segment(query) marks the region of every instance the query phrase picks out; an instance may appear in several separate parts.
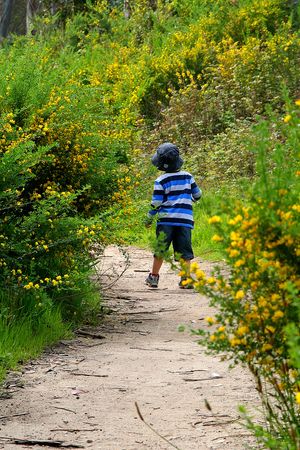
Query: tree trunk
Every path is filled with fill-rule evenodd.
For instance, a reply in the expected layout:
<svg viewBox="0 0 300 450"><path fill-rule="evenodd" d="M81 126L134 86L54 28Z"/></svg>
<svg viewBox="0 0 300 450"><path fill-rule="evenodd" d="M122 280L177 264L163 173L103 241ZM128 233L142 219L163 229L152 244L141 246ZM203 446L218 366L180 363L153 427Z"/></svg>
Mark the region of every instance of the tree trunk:
<svg viewBox="0 0 300 450"><path fill-rule="evenodd" d="M0 27L0 38L6 38L9 32L9 28L11 20L13 7L14 0L3 0L1 6Z"/></svg>
<svg viewBox="0 0 300 450"><path fill-rule="evenodd" d="M7 37L10 33L19 34L26 34L27 29L26 25L27 5L27 0L2 0L2 8L0 22L0 37L3 38Z"/></svg>
<svg viewBox="0 0 300 450"><path fill-rule="evenodd" d="M129 19L131 15L131 9L130 0L124 0L124 6L123 11L124 9L124 15L126 19Z"/></svg>
<svg viewBox="0 0 300 450"><path fill-rule="evenodd" d="M34 17L38 12L40 8L40 1L38 0L27 0L26 20L26 32L28 33L32 31L32 26Z"/></svg>

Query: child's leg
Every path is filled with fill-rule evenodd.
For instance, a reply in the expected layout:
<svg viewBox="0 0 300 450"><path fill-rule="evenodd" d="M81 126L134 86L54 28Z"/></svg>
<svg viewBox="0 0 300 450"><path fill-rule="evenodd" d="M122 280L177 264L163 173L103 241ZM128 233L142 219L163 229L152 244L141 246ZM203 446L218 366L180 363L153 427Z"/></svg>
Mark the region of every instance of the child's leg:
<svg viewBox="0 0 300 450"><path fill-rule="evenodd" d="M183 260L183 267L185 271L187 277L191 276L190 275L190 272L191 260Z"/></svg>
<svg viewBox="0 0 300 450"><path fill-rule="evenodd" d="M163 263L163 259L159 258L155 256L154 255L153 261L152 270L151 274L154 275L158 275L160 270Z"/></svg>
<svg viewBox="0 0 300 450"><path fill-rule="evenodd" d="M157 253L158 255L154 254L153 264L152 269L152 275L158 275L160 270L163 263L163 253L168 250L172 241L173 229L173 227L162 225L157 225L156 232L156 236L160 246Z"/></svg>
<svg viewBox="0 0 300 450"><path fill-rule="evenodd" d="M184 288L190 288L193 286L186 282L190 275L190 271L191 261L194 257L193 251L191 243L191 229L186 227L177 227L174 236L173 246L174 248L174 252L180 254L182 258L183 262L182 267L185 273L181 278L179 283L179 287Z"/></svg>

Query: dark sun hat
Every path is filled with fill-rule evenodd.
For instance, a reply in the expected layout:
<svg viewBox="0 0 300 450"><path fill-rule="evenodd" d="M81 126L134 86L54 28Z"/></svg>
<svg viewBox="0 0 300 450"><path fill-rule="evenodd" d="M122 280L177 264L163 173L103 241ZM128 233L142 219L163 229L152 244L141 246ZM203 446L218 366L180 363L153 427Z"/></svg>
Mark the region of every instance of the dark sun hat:
<svg viewBox="0 0 300 450"><path fill-rule="evenodd" d="M167 172L171 172L178 171L181 167L183 163L182 159L179 155L179 150L176 145L167 142L160 145L151 160L153 165L160 170Z"/></svg>

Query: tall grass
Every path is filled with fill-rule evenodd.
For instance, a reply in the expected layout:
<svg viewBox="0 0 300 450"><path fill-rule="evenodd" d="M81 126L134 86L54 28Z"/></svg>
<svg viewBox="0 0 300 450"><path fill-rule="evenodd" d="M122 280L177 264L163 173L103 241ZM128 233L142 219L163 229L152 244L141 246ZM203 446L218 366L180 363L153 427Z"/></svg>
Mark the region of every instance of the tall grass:
<svg viewBox="0 0 300 450"><path fill-rule="evenodd" d="M63 338L70 338L72 334L69 325L62 320L62 316L59 308L48 308L37 321L33 315L28 314L23 317L17 317L10 319L4 316L0 316L0 382L4 377L9 369L16 369L20 363L23 363L29 359L38 356L46 346L56 343Z"/></svg>

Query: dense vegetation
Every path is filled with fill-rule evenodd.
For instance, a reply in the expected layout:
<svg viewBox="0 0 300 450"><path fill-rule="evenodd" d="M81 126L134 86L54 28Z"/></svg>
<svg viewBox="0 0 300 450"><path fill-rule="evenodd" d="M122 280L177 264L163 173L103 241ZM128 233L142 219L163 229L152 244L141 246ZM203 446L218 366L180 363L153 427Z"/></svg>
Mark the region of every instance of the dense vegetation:
<svg viewBox="0 0 300 450"><path fill-rule="evenodd" d="M299 399L298 310L295 304L299 289L299 171L296 167L299 156L299 67L300 53L299 10L297 2L277 0L169 0L135 0L125 14L119 3L103 1L88 2L64 14L41 11L33 23L34 33L24 36L8 36L0 48L0 153L0 215L0 374L68 333L71 326L83 320L91 309L99 309L99 295L89 280L95 263L93 245L100 252L107 242L145 244L148 239L141 226L151 193L154 169L150 167L149 158L159 142L172 141L178 145L185 160L185 168L192 171L206 195L195 211L198 225L194 235L196 253L208 256L225 255L232 270L228 284L221 274L207 280L195 269L198 286L211 296L223 313L217 317L219 331L207 335L205 339L213 351L227 351L236 361L251 362L253 372L262 367L257 379L267 378L278 394L278 404L288 405L282 414L288 425L274 424L274 404L268 417L272 434L281 433L287 449L297 448L299 437ZM218 212L213 220L220 228L216 236L208 223L208 215ZM265 445L275 449L272 439L259 430ZM274 300L274 310L265 312L270 299ZM251 315L247 330L243 321L246 313ZM278 377L283 379L283 389L276 388Z"/></svg>

